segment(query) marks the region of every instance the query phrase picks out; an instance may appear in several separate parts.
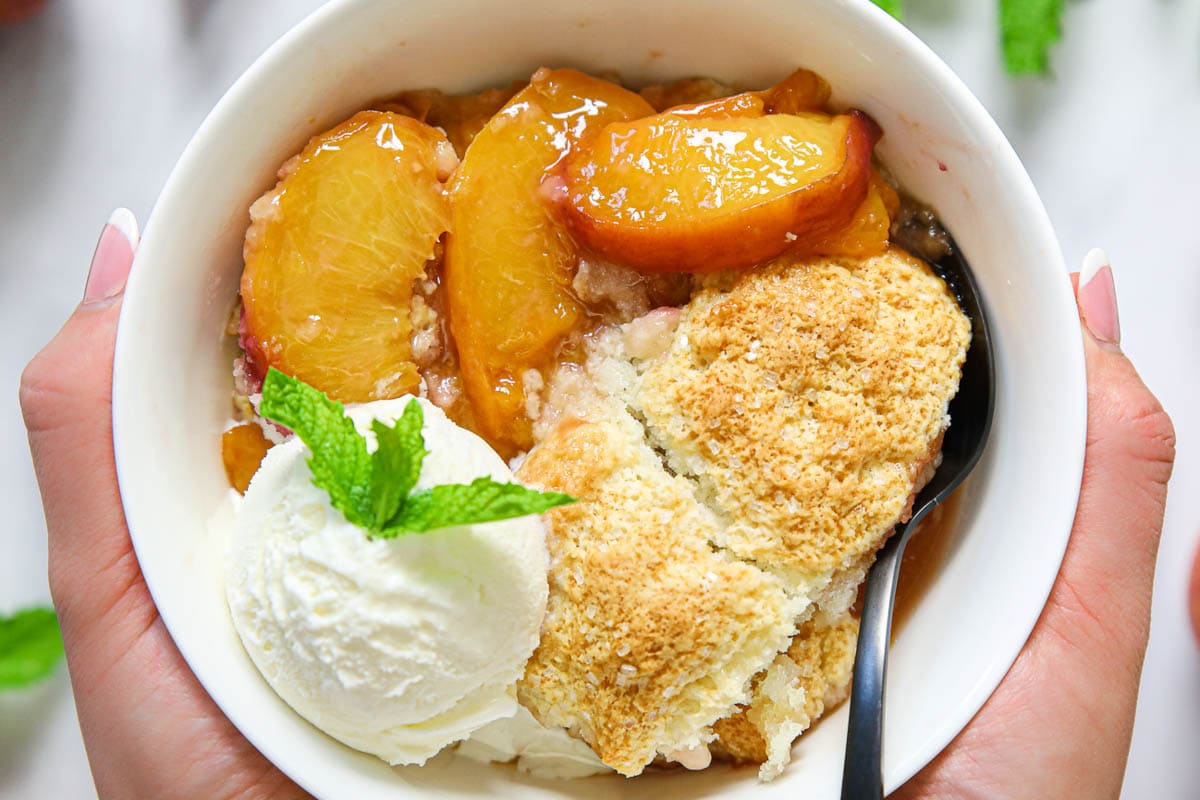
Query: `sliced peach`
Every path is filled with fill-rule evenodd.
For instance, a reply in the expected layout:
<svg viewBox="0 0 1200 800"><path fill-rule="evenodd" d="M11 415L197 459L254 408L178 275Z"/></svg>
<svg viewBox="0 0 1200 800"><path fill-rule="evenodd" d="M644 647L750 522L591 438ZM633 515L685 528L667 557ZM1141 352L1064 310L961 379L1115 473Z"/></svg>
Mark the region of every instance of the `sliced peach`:
<svg viewBox="0 0 1200 800"><path fill-rule="evenodd" d="M744 103L746 98L758 98L766 113L797 113L823 110L829 101L831 92L829 84L818 74L806 69L798 69L783 80L766 90L736 94L731 87L708 78L690 78L667 84L649 85L639 92L659 112L667 110L679 111L680 107L708 105L719 110L724 104L713 101L730 100L735 108Z"/></svg>
<svg viewBox="0 0 1200 800"><path fill-rule="evenodd" d="M258 469L267 451L272 445L258 425L253 423L245 423L226 430L222 436L222 459L230 486L241 494L245 494L251 480Z"/></svg>
<svg viewBox="0 0 1200 800"><path fill-rule="evenodd" d="M414 280L421 277L450 218L443 181L456 160L448 140L434 128L398 114L368 110L311 140L301 154L283 166L278 186L254 204L244 249L242 342L252 371L260 376L271 365L347 403L399 396L417 389L419 375L411 357L410 307Z"/></svg>
<svg viewBox="0 0 1200 800"><path fill-rule="evenodd" d="M641 97L614 84L571 70L538 70L528 87L517 94L477 135L466 153L452 186L453 232L447 242L444 267L451 329L457 348L465 387L479 432L506 456L530 446L530 424L526 414L526 385L552 358L563 337L579 324L585 311L570 291L577 260L575 245L549 205L538 200L542 177L581 139L609 123L654 113Z"/></svg>
<svg viewBox="0 0 1200 800"><path fill-rule="evenodd" d="M781 114L792 114L824 110L828 103L831 95L831 88L827 81L816 73L806 69L798 69L786 78L767 90L758 93L763 99L768 113Z"/></svg>
<svg viewBox="0 0 1200 800"><path fill-rule="evenodd" d="M487 89L477 93L461 95L448 95L434 89L407 91L380 105L380 109L404 114L444 130L460 156L464 153L473 139L492 117L526 84L522 82L515 82L508 87Z"/></svg>
<svg viewBox="0 0 1200 800"><path fill-rule="evenodd" d="M837 116L812 113L745 116L723 112L752 104L749 99L734 107L730 97L718 117L697 116L689 110L668 112L631 122L613 123L566 157L559 171L566 188L557 195L566 221L582 242L606 257L648 271L706 272L754 266L787 250L814 245L850 223L869 188L871 151L880 133L871 119L858 112Z"/></svg>
<svg viewBox="0 0 1200 800"><path fill-rule="evenodd" d="M669 112L673 117L713 119L730 118L753 118L763 116L766 112L766 104L761 94L754 92L746 92L689 105L673 107Z"/></svg>
<svg viewBox="0 0 1200 800"><path fill-rule="evenodd" d="M639 93L658 112L682 105L691 105L711 101L731 95L735 92L733 88L709 78L688 78L665 84L655 84L644 87Z"/></svg>
<svg viewBox="0 0 1200 800"><path fill-rule="evenodd" d="M895 192L878 173L872 170L870 185L867 196L857 210L850 224L807 249L814 254L863 258L882 254L888 248L891 220L898 211L899 199Z"/></svg>

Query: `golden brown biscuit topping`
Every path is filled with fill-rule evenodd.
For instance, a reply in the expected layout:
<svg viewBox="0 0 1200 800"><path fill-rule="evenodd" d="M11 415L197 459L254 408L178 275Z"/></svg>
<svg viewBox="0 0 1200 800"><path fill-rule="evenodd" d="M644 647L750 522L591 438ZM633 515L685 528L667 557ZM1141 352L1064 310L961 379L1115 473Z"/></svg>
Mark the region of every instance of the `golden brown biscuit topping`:
<svg viewBox="0 0 1200 800"><path fill-rule="evenodd" d="M855 625L844 613L870 558L903 515L939 444L970 328L944 285L925 264L896 249L865 262L781 259L763 268L713 280L676 315L660 312L593 336L584 368L564 367L553 380L536 446L517 473L520 480L580 497L580 503L547 513L551 603L540 643L520 687L520 699L542 722L575 730L621 773L635 775L654 758L721 737L726 753L765 762L764 777L774 777L787 762L791 741L847 689ZM801 625L820 605L819 624Z"/></svg>
<svg viewBox="0 0 1200 800"><path fill-rule="evenodd" d="M792 261L786 258L698 293L685 309L671 350L647 367L637 396L653 440L672 456L672 467L694 479L710 506L727 523L717 543L802 587L873 552L905 511L915 480L935 453L933 447L948 422L946 407L955 391L970 335L969 324L943 284L924 263L895 248L859 263L834 260Z"/></svg>

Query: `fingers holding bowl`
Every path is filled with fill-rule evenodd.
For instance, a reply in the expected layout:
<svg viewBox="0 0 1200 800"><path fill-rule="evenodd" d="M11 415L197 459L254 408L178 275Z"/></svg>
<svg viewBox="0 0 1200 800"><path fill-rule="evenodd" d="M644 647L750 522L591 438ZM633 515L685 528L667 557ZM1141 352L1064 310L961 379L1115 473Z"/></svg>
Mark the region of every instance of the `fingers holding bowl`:
<svg viewBox="0 0 1200 800"><path fill-rule="evenodd" d="M26 20L41 11L45 5L45 0L0 0L0 25L13 24Z"/></svg>
<svg viewBox="0 0 1200 800"><path fill-rule="evenodd" d="M1200 642L1200 548L1198 546L1193 563L1189 589L1189 614L1194 633L1199 644Z"/></svg>
<svg viewBox="0 0 1200 800"><path fill-rule="evenodd" d="M115 475L111 427L111 378L114 341L124 285L131 267L138 236L136 220L127 209L117 209L103 228L91 265L83 299L59 332L27 366L21 378L20 401L47 520L51 587L63 624L65 638L91 627L89 623L114 603L117 595L141 578L130 546Z"/></svg>
<svg viewBox="0 0 1200 800"><path fill-rule="evenodd" d="M1027 787L1032 751L1038 764L1053 765L1050 777L1037 787L1043 796L1115 796L1120 792L1149 627L1150 596L1168 481L1174 458L1174 432L1169 418L1121 349L1113 270L1103 252L1093 251L1085 261L1082 273L1070 275L1079 307L1088 378L1088 431L1083 482L1070 541L1056 582L1038 624L1006 678L968 728L943 753L902 790L902 797L959 796L964 786L985 787L988 795ZM1194 581L1193 608L1200 611L1200 587Z"/></svg>
<svg viewBox="0 0 1200 800"><path fill-rule="evenodd" d="M1120 350L1120 329L1112 267L1102 250L1089 252L1080 274L1072 276L1080 312L1088 377L1088 434L1083 483L1070 545L1045 620L1066 622L1058 633L1086 650L1089 642L1105 641L1117 646L1104 648L1112 668L1135 677L1129 686L1131 698L1136 696L1136 677L1140 672L1149 626L1150 598L1167 488L1175 456L1175 433L1169 417L1128 358Z"/></svg>
<svg viewBox="0 0 1200 800"><path fill-rule="evenodd" d="M1152 571L1166 490L1175 457L1175 434L1171 420L1151 390L1145 385L1130 359L1120 350L1121 336L1113 270L1106 254L1097 248L1086 256L1080 274L1072 275L1083 328L1089 387L1088 451L1081 508L1076 520L1091 521L1088 503L1100 503L1113 519L1128 518L1135 528L1149 535L1138 540L1149 559L1148 568ZM1118 507L1118 497L1127 497L1131 504L1126 510Z"/></svg>

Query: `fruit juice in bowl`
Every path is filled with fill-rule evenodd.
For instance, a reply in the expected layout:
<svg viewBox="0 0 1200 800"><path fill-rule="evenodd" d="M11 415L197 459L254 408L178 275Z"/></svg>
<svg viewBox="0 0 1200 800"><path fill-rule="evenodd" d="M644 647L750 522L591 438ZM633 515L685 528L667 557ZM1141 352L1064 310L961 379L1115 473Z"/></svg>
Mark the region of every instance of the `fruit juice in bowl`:
<svg viewBox="0 0 1200 800"><path fill-rule="evenodd" d="M411 299L413 270L439 249L432 240L411 248L404 226L446 225L443 279L462 288L441 309L464 326L456 345L474 418L461 418L505 457L526 450L541 416L525 413L526 426L502 424L530 410L495 374L496 365L530 369L512 355L532 359L587 312L577 288L533 270L506 299L503 281L479 280L481 259L504 256L483 210L502 198L514 215L537 212L525 227L545 224L544 210L513 189L524 152L465 148L459 165L484 164L457 204L415 203L421 214L398 220L368 202L331 219L322 241L332 242L348 222L387 226L363 263L379 264L338 284L270 283L305 244L280 240L267 223L260 239L245 238L251 219L271 220L271 201L251 207L277 183L276 171L298 153L280 204L304 196L303 182L325 154L304 145L322 133L363 164L389 156L380 140L427 152L429 169L390 173L409 195L454 179L437 165L457 136L452 124L435 140L409 122L355 115L408 88L468 93L527 79L540 67L570 66L593 76L613 71L634 88L698 75L759 90L806 66L830 81L834 109L860 108L882 135L875 152L900 188L936 210L974 267L996 326L1001 384L996 443L963 503L961 536L896 645L889 701L887 783L892 789L932 757L976 711L1012 661L1037 617L1056 570L1073 514L1082 450L1082 367L1069 334L1076 324L1052 233L1027 177L992 122L951 73L912 37L868 3L765 3L735 12L721 4L523 3L504 8L502 37L491 3L392 4L360 0L328 4L264 55L214 110L181 160L156 207L130 283L119 338L114 384L114 434L123 495L139 560L167 626L201 682L250 741L304 787L322 797L422 796L432 792L471 796L770 794L804 789L817 796L836 796L844 732L841 711L797 741L790 765L771 784L757 785L752 771L719 766L696 772L653 769L632 780L611 774L561 783L467 761L452 751L422 766L394 768L319 731L294 699L281 700L247 652L229 613L225 561L236 530L219 438L229 424L232 352L222 344L227 317L240 287L244 306L240 342L246 358L316 385L328 380L323 367L347 376L346 403L396 396L415 384L402 355L412 330L394 330L362 351L338 355L337 343L361 339L357 324L373 333ZM561 203L572 237L613 258L654 252L639 235L570 193L580 170L610 167L612 193L629 183L615 159L564 163L556 180L544 183L547 202ZM278 336L271 316L326 290L345 312L326 314L312 330ZM677 319L662 309L680 308L667 278L631 335L694 323L686 306ZM691 275L706 254L721 266L723 237L679 236L665 245ZM1036 482L1002 466L1052 453L1064 461L1054 480ZM1009 532L1003 511L1021 497L1051 536ZM1069 386L1034 403L1025 388L1062 380ZM1015 597L1002 615L982 600L990 590ZM526 307L526 318L498 319L487 307ZM473 478L448 473L413 494ZM795 591L778 590L780 609L795 600ZM662 477L660 501L678 485ZM153 382L140 364L162 364Z"/></svg>

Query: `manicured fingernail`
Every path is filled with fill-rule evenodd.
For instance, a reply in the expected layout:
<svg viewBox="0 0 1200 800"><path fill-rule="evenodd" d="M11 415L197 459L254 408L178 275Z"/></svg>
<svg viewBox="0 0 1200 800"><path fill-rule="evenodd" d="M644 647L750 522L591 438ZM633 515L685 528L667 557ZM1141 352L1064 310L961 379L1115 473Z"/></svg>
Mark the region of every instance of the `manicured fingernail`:
<svg viewBox="0 0 1200 800"><path fill-rule="evenodd" d="M1112 269L1107 255L1103 250L1093 249L1085 257L1079 277L1077 297L1085 326L1094 338L1110 345L1119 346L1121 337L1119 317Z"/></svg>
<svg viewBox="0 0 1200 800"><path fill-rule="evenodd" d="M139 237L137 222L132 212L124 208L118 208L111 215L101 234L92 259L85 288L84 303L94 303L114 298L122 293L132 264Z"/></svg>

